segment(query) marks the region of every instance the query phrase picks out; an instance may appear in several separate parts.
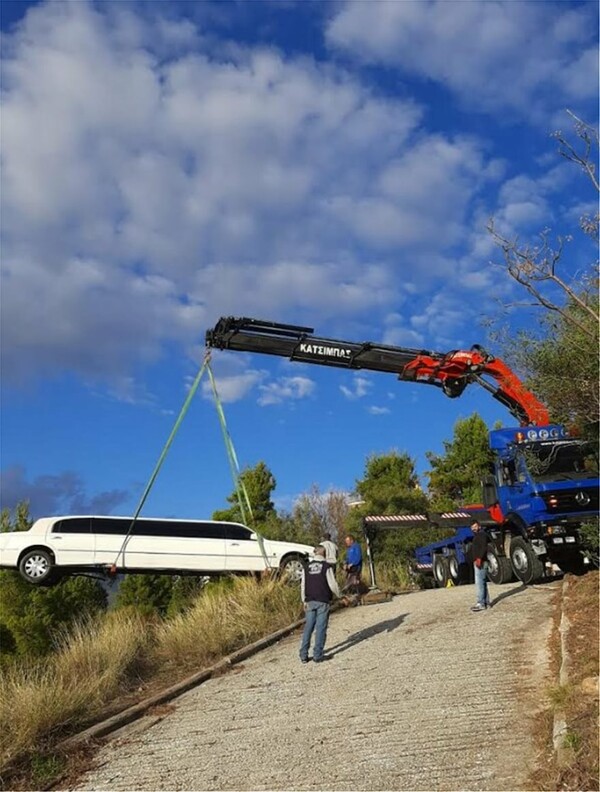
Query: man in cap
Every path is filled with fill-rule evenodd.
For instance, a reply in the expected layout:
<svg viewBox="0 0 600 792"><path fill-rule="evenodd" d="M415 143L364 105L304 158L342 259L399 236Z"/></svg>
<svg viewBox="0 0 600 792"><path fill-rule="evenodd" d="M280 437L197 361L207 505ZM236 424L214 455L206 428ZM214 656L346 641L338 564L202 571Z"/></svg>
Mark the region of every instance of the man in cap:
<svg viewBox="0 0 600 792"><path fill-rule="evenodd" d="M313 555L306 560L303 566L301 589L301 595L305 610L306 620L299 652L301 663L308 663L311 639L314 631L315 637L313 656L314 662L319 663L326 659L324 653L331 602L333 597L341 597L332 566L325 560L325 548L320 545L314 548Z"/></svg>

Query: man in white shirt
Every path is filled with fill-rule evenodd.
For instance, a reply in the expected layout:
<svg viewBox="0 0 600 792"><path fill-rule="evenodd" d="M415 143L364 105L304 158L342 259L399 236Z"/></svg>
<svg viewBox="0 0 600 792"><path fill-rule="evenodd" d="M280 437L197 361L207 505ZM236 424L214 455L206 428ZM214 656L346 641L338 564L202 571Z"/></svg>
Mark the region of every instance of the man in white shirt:
<svg viewBox="0 0 600 792"><path fill-rule="evenodd" d="M331 539L331 535L328 533L324 533L324 538L320 545L325 548L325 559L327 563L333 565L335 572L335 567L337 563L337 554L338 550L336 545Z"/></svg>

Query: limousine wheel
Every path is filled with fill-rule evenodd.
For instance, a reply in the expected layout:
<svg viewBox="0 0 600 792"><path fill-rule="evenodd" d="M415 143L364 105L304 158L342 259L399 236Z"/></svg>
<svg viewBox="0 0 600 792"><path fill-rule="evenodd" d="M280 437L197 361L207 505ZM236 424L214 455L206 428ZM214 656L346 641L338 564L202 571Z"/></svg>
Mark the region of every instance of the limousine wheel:
<svg viewBox="0 0 600 792"><path fill-rule="evenodd" d="M301 556L288 556L283 562L280 569L282 578L293 583L299 583L302 577L303 567Z"/></svg>
<svg viewBox="0 0 600 792"><path fill-rule="evenodd" d="M22 557L19 564L19 570L21 575L27 582L38 585L41 585L48 582L51 577L53 569L53 560L51 555L48 551L41 549L33 549L25 553Z"/></svg>

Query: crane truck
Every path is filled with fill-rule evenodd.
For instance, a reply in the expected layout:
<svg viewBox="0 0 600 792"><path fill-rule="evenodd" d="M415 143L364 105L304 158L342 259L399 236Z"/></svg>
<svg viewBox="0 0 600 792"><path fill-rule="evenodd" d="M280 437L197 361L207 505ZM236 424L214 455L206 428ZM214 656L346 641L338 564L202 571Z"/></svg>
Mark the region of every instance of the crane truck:
<svg viewBox="0 0 600 792"><path fill-rule="evenodd" d="M440 352L365 342L354 342L315 336L313 328L247 318L223 317L206 334L207 348L258 353L285 357L292 361L342 368L392 373L403 381L437 386L450 398L458 398L471 383L484 388L518 420L520 427L492 430L488 437L493 460L489 473L482 482L483 505L476 510L461 511L450 516L413 515L419 525L432 524L457 528L453 536L417 550L417 560L423 570L430 570L440 586L450 577L459 583L464 578L471 538L470 523L477 517L490 536L490 574L495 583L509 582L514 575L526 585L542 578L549 567L557 566L564 572L581 573L585 568L579 529L581 524L598 516L599 486L596 448L574 436L563 426L551 423L547 408L524 385L506 363L476 344L469 349ZM408 524L404 514L382 522L376 515L365 520L366 539L377 529Z"/></svg>

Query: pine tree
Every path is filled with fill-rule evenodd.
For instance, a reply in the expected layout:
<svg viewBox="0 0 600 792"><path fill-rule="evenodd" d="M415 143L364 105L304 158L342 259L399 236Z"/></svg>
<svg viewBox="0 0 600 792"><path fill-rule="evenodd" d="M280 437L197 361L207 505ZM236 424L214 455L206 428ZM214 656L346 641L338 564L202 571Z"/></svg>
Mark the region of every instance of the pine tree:
<svg viewBox="0 0 600 792"><path fill-rule="evenodd" d="M276 485L276 481L272 473L264 462L260 461L253 467L245 468L239 476L244 485L252 508L253 519L250 526L258 530L275 514L275 508L271 497ZM239 504L237 492L234 490L226 499L231 504L230 508L213 512L213 519L222 521L243 522L243 516Z"/></svg>
<svg viewBox="0 0 600 792"><path fill-rule="evenodd" d="M70 577L49 588L33 586L22 579L18 573L7 571L0 573L0 622L11 635L15 654L20 655L41 656L52 650L56 635L77 620L102 611L106 608L107 598L106 592L98 581L83 577ZM9 646L2 644L0 651L5 652Z"/></svg>
<svg viewBox="0 0 600 792"><path fill-rule="evenodd" d="M0 632L2 636L0 652L4 656L11 654L18 656L41 656L52 650L56 635L78 619L103 611L107 603L106 591L98 581L83 577L68 577L51 587L36 587L23 580L17 572L3 571L0 575ZM18 504L12 517L8 510L3 510L0 520L1 531L27 530L31 525L27 501Z"/></svg>
<svg viewBox="0 0 600 792"><path fill-rule="evenodd" d="M367 459L364 477L356 482L356 490L365 502L372 514L394 514L423 512L427 507L427 497L420 487L418 477L415 470L415 461L406 453L400 453L393 451L387 454L373 455Z"/></svg>
<svg viewBox="0 0 600 792"><path fill-rule="evenodd" d="M386 454L370 456L366 461L364 477L356 482L356 491L365 502L360 507L350 509L346 523L347 531L362 543L363 536L362 521L364 515L406 514L421 513L428 509L428 498L421 488L415 468L415 461L407 454L393 451ZM420 529L396 528L398 529L374 531L371 537L371 547L375 562L394 565L407 560L412 554L415 547L437 538L439 532Z"/></svg>
<svg viewBox="0 0 600 792"><path fill-rule="evenodd" d="M444 441L444 454L438 454L428 451L427 456L431 469L426 475L429 480L429 490L433 510L443 511L474 503L481 502L481 479L490 472L493 457L489 448L488 428L479 414L475 413L466 419L460 419L455 423L453 439L449 441Z"/></svg>
<svg viewBox="0 0 600 792"><path fill-rule="evenodd" d="M173 586L176 578L166 575L138 574L128 574L121 583L115 601L115 608L130 607L145 615L166 615L171 601Z"/></svg>

